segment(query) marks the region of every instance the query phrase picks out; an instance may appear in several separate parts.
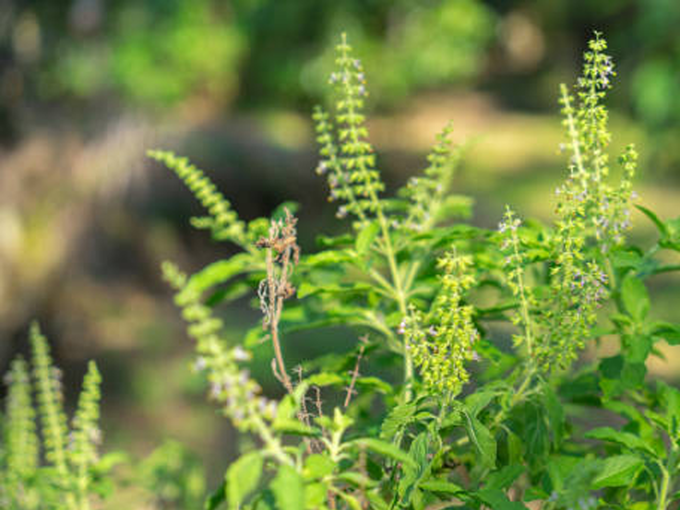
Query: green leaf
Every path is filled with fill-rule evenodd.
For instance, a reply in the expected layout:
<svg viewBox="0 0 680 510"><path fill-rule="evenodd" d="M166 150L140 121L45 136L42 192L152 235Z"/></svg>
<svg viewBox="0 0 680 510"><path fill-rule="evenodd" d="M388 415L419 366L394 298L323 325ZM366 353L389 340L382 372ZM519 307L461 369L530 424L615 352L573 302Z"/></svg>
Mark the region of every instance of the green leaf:
<svg viewBox="0 0 680 510"><path fill-rule="evenodd" d="M367 224L358 234L355 245L355 249L359 257L364 257L370 248L380 231L380 227L377 221L374 221Z"/></svg>
<svg viewBox="0 0 680 510"><path fill-rule="evenodd" d="M653 339L651 336L634 334L633 335L625 334L622 337L622 341L626 358L630 363L644 363L651 352L653 348Z"/></svg>
<svg viewBox="0 0 680 510"><path fill-rule="evenodd" d="M363 448L367 449L384 456L409 465L416 467L415 461L405 452L393 444L374 438L362 438L353 441L353 444Z"/></svg>
<svg viewBox="0 0 680 510"><path fill-rule="evenodd" d="M526 447L527 460L531 461L535 459L539 459L548 453L550 446L550 433L546 421L546 408L537 404L532 403L519 410L524 419L524 433L523 437Z"/></svg>
<svg viewBox="0 0 680 510"><path fill-rule="evenodd" d="M517 464L506 466L499 470L490 474L486 478L486 484L485 488L496 489L508 489L520 475L524 472L525 468Z"/></svg>
<svg viewBox="0 0 680 510"><path fill-rule="evenodd" d="M271 428L277 432L298 436L311 437L319 437L321 434L321 430L317 428L308 426L296 419L277 419Z"/></svg>
<svg viewBox="0 0 680 510"><path fill-rule="evenodd" d="M669 345L680 345L680 325L668 322L656 321L658 322L653 323L651 329L651 333L656 336L663 338Z"/></svg>
<svg viewBox="0 0 680 510"><path fill-rule="evenodd" d="M360 473L351 471L347 471L339 474L334 478L338 478L337 479L355 486L361 488L371 488L377 486L378 482Z"/></svg>
<svg viewBox="0 0 680 510"><path fill-rule="evenodd" d="M344 492L338 492L339 496L345 501L352 510L364 510L357 498L351 495Z"/></svg>
<svg viewBox="0 0 680 510"><path fill-rule="evenodd" d="M644 461L639 457L635 455L629 455L625 454L607 458L601 463L601 468L592 483L592 489L598 489L608 487L615 487L632 486L637 475L644 466Z"/></svg>
<svg viewBox="0 0 680 510"><path fill-rule="evenodd" d="M356 282L352 284L340 284L334 283L323 285L317 285L307 282L303 282L300 286L297 292L297 295L300 299L310 295L321 293L330 294L349 294L353 293L364 294L373 288L371 285L364 282Z"/></svg>
<svg viewBox="0 0 680 510"><path fill-rule="evenodd" d="M383 422L380 437L383 439L391 439L395 437L399 431L405 427L413 421L416 410L416 406L414 402L410 402L405 404L401 404L393 408Z"/></svg>
<svg viewBox="0 0 680 510"><path fill-rule="evenodd" d="M641 450L654 454L654 452L640 437L628 432L618 431L610 427L601 427L588 431L584 436L588 438L611 442L618 444L630 450Z"/></svg>
<svg viewBox="0 0 680 510"><path fill-rule="evenodd" d="M393 387L388 383L374 376L368 377L361 377L357 378L356 382L356 386L361 389L363 388L385 394L391 394L393 391Z"/></svg>
<svg viewBox="0 0 680 510"><path fill-rule="evenodd" d="M279 469L276 476L270 486L274 496L278 510L305 510L305 489L303 480L294 468L287 465L282 465Z"/></svg>
<svg viewBox="0 0 680 510"><path fill-rule="evenodd" d="M487 406L488 406L499 393L499 391L495 389L486 389L470 394L465 400L465 405L471 416L475 417Z"/></svg>
<svg viewBox="0 0 680 510"><path fill-rule="evenodd" d="M190 277L187 284L186 291L201 293L214 286L225 282L231 278L243 272L248 268L252 261L252 256L244 253L235 255L228 259L215 262L208 265Z"/></svg>
<svg viewBox="0 0 680 510"><path fill-rule="evenodd" d="M639 279L632 275L627 275L624 280L621 286L621 298L625 309L633 318L640 322L645 318L650 308L650 299L646 288L643 282Z"/></svg>
<svg viewBox="0 0 680 510"><path fill-rule="evenodd" d="M305 486L305 508L311 510L317 510L327 509L324 503L326 502L329 486L327 483L313 483Z"/></svg>
<svg viewBox="0 0 680 510"><path fill-rule="evenodd" d="M522 460L523 444L519 436L513 432L508 429L505 431L506 435L508 458L509 462L514 463L520 463Z"/></svg>
<svg viewBox="0 0 680 510"><path fill-rule="evenodd" d="M428 491L449 494L456 494L465 492L464 488L454 483L450 482L446 480L436 479L430 479L420 483L419 486L420 489Z"/></svg>
<svg viewBox="0 0 680 510"><path fill-rule="evenodd" d="M523 503L510 501L507 496L502 490L490 488L485 488L475 494L478 498L488 505L494 510L528 510L526 506Z"/></svg>
<svg viewBox="0 0 680 510"><path fill-rule="evenodd" d="M524 501L527 502L549 499L550 495L540 488L534 487L528 487L524 493Z"/></svg>
<svg viewBox="0 0 680 510"><path fill-rule="evenodd" d="M611 256L612 264L615 269L637 269L642 259L641 253L633 248L620 248L613 250Z"/></svg>
<svg viewBox="0 0 680 510"><path fill-rule="evenodd" d="M471 441L475 446L481 457L481 463L488 468L492 468L495 466L497 447L496 441L489 430L476 418L471 416L465 412L466 422L466 429Z"/></svg>
<svg viewBox="0 0 680 510"><path fill-rule="evenodd" d="M286 215L286 209L293 215L299 210L300 206L299 202L293 201L285 201L278 206L271 214L271 219L276 221L285 219Z"/></svg>
<svg viewBox="0 0 680 510"><path fill-rule="evenodd" d="M344 234L336 236L329 236L323 235L317 236L316 241L317 246L321 248L334 248L340 246L346 246L351 245L354 239L354 235L350 234Z"/></svg>
<svg viewBox="0 0 680 510"><path fill-rule="evenodd" d="M346 384L346 379L339 375L334 373L325 372L321 372L311 376L306 379L306 382L310 385L318 386L320 387L336 385L342 385Z"/></svg>
<svg viewBox="0 0 680 510"><path fill-rule="evenodd" d="M305 461L303 472L303 478L310 480L320 479L331 474L337 465L325 454L311 454Z"/></svg>
<svg viewBox="0 0 680 510"><path fill-rule="evenodd" d="M226 483L222 483L218 489L209 496L204 505L204 510L213 510L217 509L220 505L226 501Z"/></svg>
<svg viewBox="0 0 680 510"><path fill-rule="evenodd" d="M680 426L680 390L674 387L670 386L664 382L659 380L657 383L657 394L659 395L662 407L665 412L669 426L666 428L666 432L672 437L677 437Z"/></svg>
<svg viewBox="0 0 680 510"><path fill-rule="evenodd" d="M606 396L609 398L619 395L627 389L632 389L636 388L643 383L646 372L646 367L644 363L632 363L619 355L602 359L599 366L600 371L603 377L599 383Z"/></svg>
<svg viewBox="0 0 680 510"><path fill-rule="evenodd" d="M657 228L663 239L668 236L668 230L664 222L660 220L656 214L647 208L640 205L636 205L636 208L639 210L652 221Z"/></svg>
<svg viewBox="0 0 680 510"><path fill-rule="evenodd" d="M429 470L430 463L427 458L429 445L428 432L422 432L412 441L409 451L409 455L413 460L415 465L405 465L403 471L403 476L399 483L398 492L401 498L401 504L408 505L411 501L414 491L418 486L419 482L425 477Z"/></svg>
<svg viewBox="0 0 680 510"><path fill-rule="evenodd" d="M390 507L377 492L370 491L365 494L370 504L371 510L386 510L390 509Z"/></svg>
<svg viewBox="0 0 680 510"><path fill-rule="evenodd" d="M342 264L348 262L353 262L355 258L349 250L327 250L321 252L303 257L300 263L303 266L311 268L321 266Z"/></svg>
<svg viewBox="0 0 680 510"><path fill-rule="evenodd" d="M227 471L226 476L226 491L229 510L238 510L242 505L245 499L258 485L262 471L263 465L263 458L258 452L252 452L244 455L232 464Z"/></svg>
<svg viewBox="0 0 680 510"><path fill-rule="evenodd" d="M557 447L561 444L563 437L565 417L564 414L564 409L560 401L553 388L546 384L544 387L542 395L542 403L544 406L549 423L549 429L551 433L554 445Z"/></svg>

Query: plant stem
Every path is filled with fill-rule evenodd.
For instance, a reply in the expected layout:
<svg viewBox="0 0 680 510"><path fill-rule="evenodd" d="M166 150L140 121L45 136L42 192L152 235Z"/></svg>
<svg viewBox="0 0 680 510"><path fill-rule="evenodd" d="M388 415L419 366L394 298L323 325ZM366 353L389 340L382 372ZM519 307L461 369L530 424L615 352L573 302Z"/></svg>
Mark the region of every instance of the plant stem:
<svg viewBox="0 0 680 510"><path fill-rule="evenodd" d="M524 379L511 398L507 408L502 408L494 420L491 428L494 429L498 426L505 417L506 414L523 399L533 377L534 369L531 365L527 371Z"/></svg>
<svg viewBox="0 0 680 510"><path fill-rule="evenodd" d="M396 297L400 312L404 316L407 312L406 297L397 264L396 259L389 232L387 221L381 209L378 209L378 218L381 228L386 257L389 265ZM406 344L404 340L403 358L404 356L404 381L406 385L405 400L407 402L411 400L412 396L411 384L413 376L413 362L410 352L405 348Z"/></svg>
<svg viewBox="0 0 680 510"><path fill-rule="evenodd" d="M665 467L661 467L662 469L662 481L661 488L659 496L659 501L657 506L657 510L666 510L667 504L667 499L670 483L670 476L669 472Z"/></svg>
<svg viewBox="0 0 680 510"><path fill-rule="evenodd" d="M276 459L283 464L292 465L294 464L282 449L278 440L274 437L266 424L259 415L258 413L252 413L252 419L259 435L263 441L267 449L272 455Z"/></svg>
<svg viewBox="0 0 680 510"><path fill-rule="evenodd" d="M271 336L279 373L279 377L287 392L293 394L293 388L288 375L283 358L279 335L279 323L281 311L283 303L283 296L277 292L278 287L275 276L273 249L269 247L266 254L267 282L269 287L270 313L269 328ZM285 258L282 270L282 280L285 281L288 259Z"/></svg>

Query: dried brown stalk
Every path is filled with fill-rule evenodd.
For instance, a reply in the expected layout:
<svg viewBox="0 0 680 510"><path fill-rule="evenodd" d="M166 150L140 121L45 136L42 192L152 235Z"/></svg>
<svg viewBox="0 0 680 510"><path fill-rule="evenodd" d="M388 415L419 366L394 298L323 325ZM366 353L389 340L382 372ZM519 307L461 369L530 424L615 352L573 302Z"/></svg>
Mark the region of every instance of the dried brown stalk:
<svg viewBox="0 0 680 510"><path fill-rule="evenodd" d="M262 237L257 243L257 248L266 249L266 277L259 285L258 293L263 314L263 329L269 330L275 354L275 360L272 364L274 374L281 382L287 391L292 394L294 389L286 369L279 336L279 324L284 300L291 297L295 294L295 289L289 281L294 267L299 261L300 250L297 244L296 227L297 219L285 208L285 218L271 222L268 237Z"/></svg>

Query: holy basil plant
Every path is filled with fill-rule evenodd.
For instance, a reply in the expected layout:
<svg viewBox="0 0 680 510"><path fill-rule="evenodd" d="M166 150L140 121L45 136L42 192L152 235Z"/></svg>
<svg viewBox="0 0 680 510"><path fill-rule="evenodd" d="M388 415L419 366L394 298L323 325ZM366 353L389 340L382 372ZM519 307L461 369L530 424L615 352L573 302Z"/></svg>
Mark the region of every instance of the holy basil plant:
<svg viewBox="0 0 680 510"><path fill-rule="evenodd" d="M365 106L368 90L364 69L343 35L337 47L336 70L330 75L331 109L315 108L313 115L320 156L316 172L323 177L345 233L319 237L316 253L302 253L297 243L296 204L285 203L269 217L244 222L202 171L166 150L148 153L176 173L205 208L206 216L191 219L195 227L208 230L215 240L231 244L237 253L189 275L168 261L162 267L196 346L195 368L205 376L208 395L244 436L254 436L256 444L234 461L205 504L206 509L294 510L481 509L676 509L680 486L680 390L646 376L646 359L660 355L657 344L680 344L680 325L653 319L646 278L680 269L669 261L680 252L680 219L664 220L635 202L636 150L630 145L612 162L606 97L616 73L604 39L597 32L585 52L582 73L574 88L560 87L566 172L550 201L556 206L552 224L522 218L521 207L507 207L496 231L470 225L472 199L454 193L451 186L464 150L451 142L451 126L442 127L422 172L391 196L387 196L366 125ZM36 374L50 474L63 474L63 508L82 509L94 479L87 475L95 465L87 433L97 416L88 402L95 400L96 370L86 378L83 408L74 420L74 449L64 453L65 419L52 408L48 379L38 359ZM22 504L38 465L35 456L36 443L25 363L18 361L13 367L0 495L15 508L31 508ZM219 309L248 295L263 317L238 343L226 333ZM301 334L317 342L339 340L321 357L292 361L286 341ZM648 247L633 246L627 238L634 206L659 230L657 240ZM283 398L266 394L248 368L261 358L269 359ZM615 353L603 359L579 356L585 348L605 337L619 346Z"/></svg>

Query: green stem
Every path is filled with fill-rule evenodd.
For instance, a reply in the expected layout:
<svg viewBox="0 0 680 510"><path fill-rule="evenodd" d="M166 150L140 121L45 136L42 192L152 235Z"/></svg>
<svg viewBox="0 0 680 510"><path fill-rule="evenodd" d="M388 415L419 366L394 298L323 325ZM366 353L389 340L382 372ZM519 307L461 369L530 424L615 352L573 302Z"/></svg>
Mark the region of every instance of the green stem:
<svg viewBox="0 0 680 510"><path fill-rule="evenodd" d="M525 396L533 377L535 371L532 365L527 371L524 379L513 395L507 407L502 408L495 418L491 428L494 429L501 423L507 413L519 403Z"/></svg>
<svg viewBox="0 0 680 510"><path fill-rule="evenodd" d="M407 312L406 296L404 290L389 232L387 221L381 209L378 209L378 218L382 233L383 241L385 248L385 253L391 273L395 295L401 315L405 316ZM405 398L406 402L410 401L412 397L411 384L413 376L413 361L410 353L406 347L406 340L404 340L404 347L403 351L404 363L404 381L406 385Z"/></svg>
<svg viewBox="0 0 680 510"><path fill-rule="evenodd" d="M266 424L258 414L254 412L252 415L253 422L258 433L265 444L266 448L272 455L276 459L282 464L291 465L295 465L283 450L278 440L274 437Z"/></svg>
<svg viewBox="0 0 680 510"><path fill-rule="evenodd" d="M668 470L664 467L662 467L662 481L658 504L657 506L657 510L666 510L667 506L667 501L668 493L670 486L670 475Z"/></svg>
<svg viewBox="0 0 680 510"><path fill-rule="evenodd" d="M517 281L520 300L522 318L525 327L526 341L528 356L531 360L533 353L533 339L532 324L529 311L529 304L526 295L523 274L518 267L518 274ZM518 247L519 243L519 239L516 232L513 231L513 247L515 258L515 260L520 260L520 255Z"/></svg>

